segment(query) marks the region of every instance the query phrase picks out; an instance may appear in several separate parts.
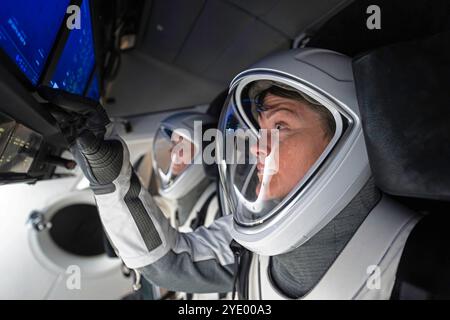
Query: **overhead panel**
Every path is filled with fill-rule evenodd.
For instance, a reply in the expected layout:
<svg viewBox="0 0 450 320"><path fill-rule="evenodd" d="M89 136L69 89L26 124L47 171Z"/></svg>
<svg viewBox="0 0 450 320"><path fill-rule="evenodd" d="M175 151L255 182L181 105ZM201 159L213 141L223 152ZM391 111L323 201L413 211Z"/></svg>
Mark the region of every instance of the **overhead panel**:
<svg viewBox="0 0 450 320"><path fill-rule="evenodd" d="M175 62L179 66L187 70L198 74L202 74L206 71L208 67L216 61L224 51L253 19L252 17L241 10L225 2L217 0L209 0L191 33L188 38Z"/></svg>
<svg viewBox="0 0 450 320"><path fill-rule="evenodd" d="M224 89L224 86L213 81L207 80L169 64L164 63L147 55L137 52L131 52L123 55L122 60L122 67L112 88L112 96L115 102L106 104L106 109L110 116L119 116L134 115L152 112L159 112L209 103L218 94Z"/></svg>
<svg viewBox="0 0 450 320"><path fill-rule="evenodd" d="M276 3L267 14L260 15L260 18L264 21L289 37L294 38L299 35L299 33L309 26L314 23L331 10L346 0L283 0L281 1L277 1Z"/></svg>
<svg viewBox="0 0 450 320"><path fill-rule="evenodd" d="M173 0L169 1L165 0L154 0L152 3L151 12L142 49L146 53L150 54L154 57L166 62L173 62L175 58L181 49L203 8L205 0Z"/></svg>
<svg viewBox="0 0 450 320"><path fill-rule="evenodd" d="M238 0L225 0L228 2L241 8L241 9L246 11L256 16L260 16L268 13L275 4L281 0L244 0L246 1Z"/></svg>
<svg viewBox="0 0 450 320"><path fill-rule="evenodd" d="M241 71L255 63L259 59L275 51L285 49L289 49L291 40L279 33L260 21L254 18L235 38L222 52L214 63L209 66L203 75L210 79L223 82L228 82Z"/></svg>

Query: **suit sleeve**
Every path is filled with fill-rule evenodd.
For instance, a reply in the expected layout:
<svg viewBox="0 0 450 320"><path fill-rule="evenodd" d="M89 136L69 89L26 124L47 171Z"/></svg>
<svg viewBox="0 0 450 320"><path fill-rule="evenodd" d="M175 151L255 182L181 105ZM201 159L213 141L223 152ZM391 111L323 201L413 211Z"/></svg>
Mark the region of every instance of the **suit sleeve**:
<svg viewBox="0 0 450 320"><path fill-rule="evenodd" d="M210 292L229 292L232 288L234 256L229 246L232 240L230 232L232 221L231 216L226 216L219 219L207 228L201 227L190 233L180 233L172 227L146 189L142 187L139 179L132 169L129 159L128 150L122 141L123 149L122 166L117 177L106 188L94 188L95 196L101 219L110 240L121 258L129 268L137 269L151 282L161 287L176 291L203 293Z"/></svg>

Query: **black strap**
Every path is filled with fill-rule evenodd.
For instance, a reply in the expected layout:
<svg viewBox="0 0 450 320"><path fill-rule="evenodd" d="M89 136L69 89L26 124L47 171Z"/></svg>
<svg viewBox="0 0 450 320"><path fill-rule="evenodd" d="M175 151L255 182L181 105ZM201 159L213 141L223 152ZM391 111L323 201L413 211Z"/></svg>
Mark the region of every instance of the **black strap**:
<svg viewBox="0 0 450 320"><path fill-rule="evenodd" d="M212 200L216 195L214 191L207 199L194 219L192 220L191 225L192 230L194 230L198 228L199 227L204 225L208 209L210 204Z"/></svg>
<svg viewBox="0 0 450 320"><path fill-rule="evenodd" d="M239 299L244 300L248 300L248 279L249 271L253 255L250 251L238 243L234 239L229 245L234 254L235 262L233 283L232 296L232 300L235 300L237 292Z"/></svg>
<svg viewBox="0 0 450 320"><path fill-rule="evenodd" d="M394 300L411 300L434 299L450 299L450 239L449 235L450 217L448 214L440 213L433 213L422 218L414 228L408 238L400 261L396 276L396 280L391 297Z"/></svg>

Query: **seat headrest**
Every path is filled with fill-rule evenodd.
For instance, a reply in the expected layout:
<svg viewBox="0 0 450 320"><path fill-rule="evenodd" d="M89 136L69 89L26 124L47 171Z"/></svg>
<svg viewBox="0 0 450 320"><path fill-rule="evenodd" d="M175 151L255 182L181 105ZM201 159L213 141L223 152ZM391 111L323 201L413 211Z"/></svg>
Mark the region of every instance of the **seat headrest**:
<svg viewBox="0 0 450 320"><path fill-rule="evenodd" d="M376 183L380 189L389 194L400 196L450 201L450 32L445 32L430 37L397 44L377 49L354 59L353 64L355 82L370 163Z"/></svg>

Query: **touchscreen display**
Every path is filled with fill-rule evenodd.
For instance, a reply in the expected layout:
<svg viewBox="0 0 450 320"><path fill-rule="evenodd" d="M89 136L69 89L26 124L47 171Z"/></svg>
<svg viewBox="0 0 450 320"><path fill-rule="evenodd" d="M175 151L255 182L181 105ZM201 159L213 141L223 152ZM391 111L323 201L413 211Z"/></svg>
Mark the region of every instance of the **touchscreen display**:
<svg viewBox="0 0 450 320"><path fill-rule="evenodd" d="M43 1L29 0L1 0L0 9L0 47L17 66L33 85L37 84L44 69L47 60L56 40L59 31L64 19L69 2L69 0L47 0Z"/></svg>
<svg viewBox="0 0 450 320"><path fill-rule="evenodd" d="M50 83L50 87L62 89L72 94L83 95L88 85L90 78L95 66L94 44L89 4L89 0L83 0L81 7L81 12L80 29L75 29L71 30L67 41L57 64L56 70L52 76Z"/></svg>

